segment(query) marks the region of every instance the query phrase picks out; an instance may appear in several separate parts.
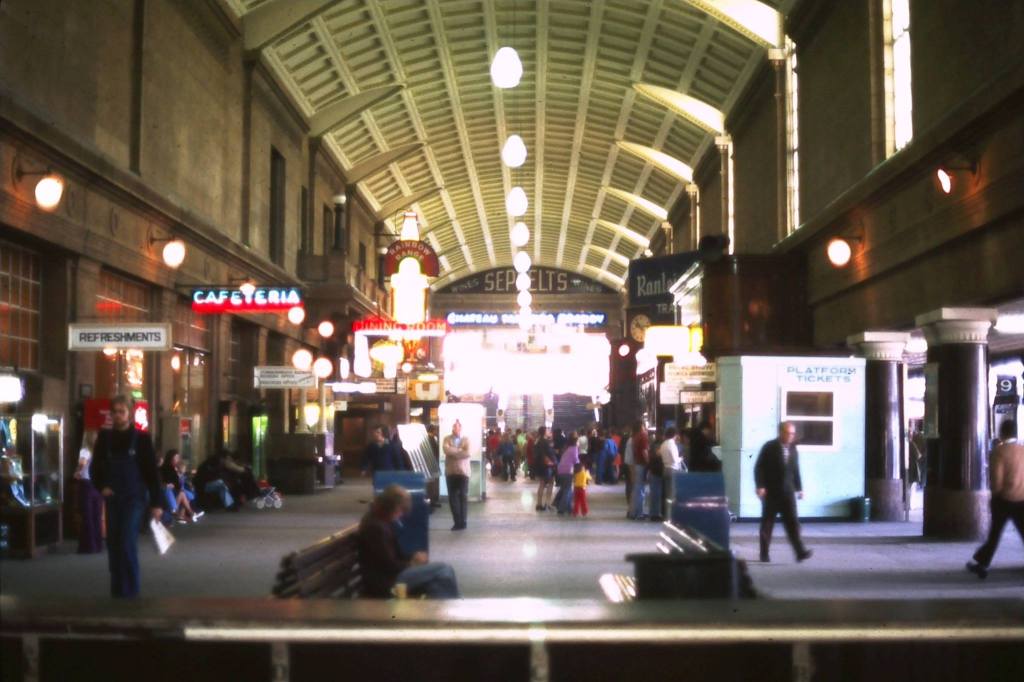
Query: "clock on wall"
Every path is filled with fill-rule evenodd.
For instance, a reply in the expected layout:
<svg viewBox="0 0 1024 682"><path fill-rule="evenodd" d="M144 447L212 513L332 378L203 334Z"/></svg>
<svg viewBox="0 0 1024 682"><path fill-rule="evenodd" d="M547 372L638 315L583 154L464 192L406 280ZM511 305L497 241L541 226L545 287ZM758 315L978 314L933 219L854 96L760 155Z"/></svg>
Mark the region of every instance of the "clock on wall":
<svg viewBox="0 0 1024 682"><path fill-rule="evenodd" d="M632 318L629 327L629 333L633 340L639 343L643 343L645 338L646 329L651 325L651 321L649 317L642 314L638 314Z"/></svg>

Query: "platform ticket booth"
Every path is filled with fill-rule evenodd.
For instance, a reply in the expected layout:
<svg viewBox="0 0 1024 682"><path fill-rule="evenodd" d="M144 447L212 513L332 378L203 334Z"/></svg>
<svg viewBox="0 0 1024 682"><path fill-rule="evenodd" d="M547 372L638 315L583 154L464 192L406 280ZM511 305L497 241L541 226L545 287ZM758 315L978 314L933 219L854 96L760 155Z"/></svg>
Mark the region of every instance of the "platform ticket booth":
<svg viewBox="0 0 1024 682"><path fill-rule="evenodd" d="M799 357L736 356L718 358L718 390L717 409L722 461L730 510L740 518L758 518L761 513L761 504L755 490L754 469L762 444L777 437L778 424L786 419L796 426L804 499L798 501L799 516L803 518L849 517L851 500L864 496L865 484L865 362L862 358L839 357Z"/></svg>

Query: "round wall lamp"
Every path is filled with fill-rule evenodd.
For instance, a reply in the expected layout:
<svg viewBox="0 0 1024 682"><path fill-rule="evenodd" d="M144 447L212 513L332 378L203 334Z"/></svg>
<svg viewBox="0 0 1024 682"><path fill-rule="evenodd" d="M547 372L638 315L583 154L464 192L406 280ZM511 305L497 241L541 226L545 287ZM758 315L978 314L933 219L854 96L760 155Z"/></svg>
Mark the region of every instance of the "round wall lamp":
<svg viewBox="0 0 1024 682"><path fill-rule="evenodd" d="M334 369L331 360L325 357L320 357L313 362L312 367L315 376L321 379L325 379L333 373Z"/></svg>
<svg viewBox="0 0 1024 682"><path fill-rule="evenodd" d="M956 185L959 176L968 171L972 176L977 174L977 161L965 155L957 155L957 159L956 163L948 163L940 165L935 172L935 179L939 189L943 194L947 195L951 194Z"/></svg>
<svg viewBox="0 0 1024 682"><path fill-rule="evenodd" d="M300 306L294 306L287 311L287 318L289 322L295 325L300 325L305 319L306 314L304 309Z"/></svg>
<svg viewBox="0 0 1024 682"><path fill-rule="evenodd" d="M325 338L329 338L334 334L335 330L334 324L330 320L325 320L320 322L317 328L319 333L321 337Z"/></svg>
<svg viewBox="0 0 1024 682"><path fill-rule="evenodd" d="M38 207L45 211L52 211L58 206L62 198L65 184L61 176L53 172L51 168L36 171L32 170L28 171L22 169L16 157L12 175L15 183L20 183L25 176L41 176L34 187L34 195Z"/></svg>
<svg viewBox="0 0 1024 682"><path fill-rule="evenodd" d="M834 237L828 243L826 249L826 254L829 261L833 267L840 268L845 267L850 261L852 257L852 248L848 238L838 237Z"/></svg>
<svg viewBox="0 0 1024 682"><path fill-rule="evenodd" d="M313 363L313 357L310 351L306 349L297 349L292 356L292 363L295 368L304 371L310 369Z"/></svg>
<svg viewBox="0 0 1024 682"><path fill-rule="evenodd" d="M164 243L162 251L162 259L167 266L172 269L177 269L183 262L187 253L187 248L185 242L179 238L172 237L162 238L151 237L149 241L151 246L158 243Z"/></svg>
<svg viewBox="0 0 1024 682"><path fill-rule="evenodd" d="M252 279L247 279L240 284L239 289L244 296L248 297L252 297L256 290L256 286Z"/></svg>

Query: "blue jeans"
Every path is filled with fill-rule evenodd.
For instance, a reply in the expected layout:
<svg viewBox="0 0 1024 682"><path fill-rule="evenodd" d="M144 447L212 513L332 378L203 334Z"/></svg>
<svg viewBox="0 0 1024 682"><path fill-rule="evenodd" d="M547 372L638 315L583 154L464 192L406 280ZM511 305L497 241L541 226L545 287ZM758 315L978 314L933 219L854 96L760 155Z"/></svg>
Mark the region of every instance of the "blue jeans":
<svg viewBox="0 0 1024 682"><path fill-rule="evenodd" d="M177 511L177 496L176 496L173 488L164 487L163 490L166 504L165 509L173 514Z"/></svg>
<svg viewBox="0 0 1024 682"><path fill-rule="evenodd" d="M637 464L633 469L633 476L631 481L632 489L632 494L631 499L632 503L631 518L637 518L643 516L644 512L646 473L646 466Z"/></svg>
<svg viewBox="0 0 1024 682"><path fill-rule="evenodd" d="M554 502L557 511L561 513L570 513L572 508L573 486L573 474L557 474L556 480L558 488Z"/></svg>
<svg viewBox="0 0 1024 682"><path fill-rule="evenodd" d="M449 564L438 562L432 562L426 564L411 566L400 573L396 579L396 583L403 583L407 586L408 596L425 595L429 598L445 599L452 598L459 598L460 596L454 571Z"/></svg>
<svg viewBox="0 0 1024 682"><path fill-rule="evenodd" d="M111 581L111 595L116 598L133 598L138 596L140 587L140 574L137 550L137 542L145 510L144 498L134 496L123 496L115 494L107 499L107 537L108 559Z"/></svg>
<svg viewBox="0 0 1024 682"><path fill-rule="evenodd" d="M220 479L205 483L204 492L219 495L224 508L228 508L234 505L234 500L230 493L226 484Z"/></svg>

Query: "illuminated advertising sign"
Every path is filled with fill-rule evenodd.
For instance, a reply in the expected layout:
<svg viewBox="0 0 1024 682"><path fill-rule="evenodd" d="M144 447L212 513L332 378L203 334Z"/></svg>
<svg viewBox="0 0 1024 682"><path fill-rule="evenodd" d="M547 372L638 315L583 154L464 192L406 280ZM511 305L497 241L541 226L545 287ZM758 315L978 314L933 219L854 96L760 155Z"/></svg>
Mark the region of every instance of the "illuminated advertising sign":
<svg viewBox="0 0 1024 682"><path fill-rule="evenodd" d="M378 317L370 317L353 322L351 330L355 333L360 333L370 336L386 336L410 334L418 336L442 336L449 331L449 327L444 319L428 319L421 323L409 324L404 324Z"/></svg>
<svg viewBox="0 0 1024 682"><path fill-rule="evenodd" d="M298 288L256 287L251 293L245 292L238 288L198 288L193 290L191 296L193 312L207 314L245 312L273 312L286 311L294 307L303 305L302 293Z"/></svg>
<svg viewBox="0 0 1024 682"><path fill-rule="evenodd" d="M402 260L412 258L420 263L420 273L426 276L435 277L439 275L439 267L438 256L432 247L426 242L410 240L398 240L389 246L384 258L384 275L391 275L396 273Z"/></svg>
<svg viewBox="0 0 1024 682"><path fill-rule="evenodd" d="M489 312L450 312L445 320L452 327L518 326L520 318L519 313ZM592 327L604 327L607 322L607 314L603 312L592 312L585 312L535 313L531 315L531 322L538 325L557 325L573 327L577 326Z"/></svg>

